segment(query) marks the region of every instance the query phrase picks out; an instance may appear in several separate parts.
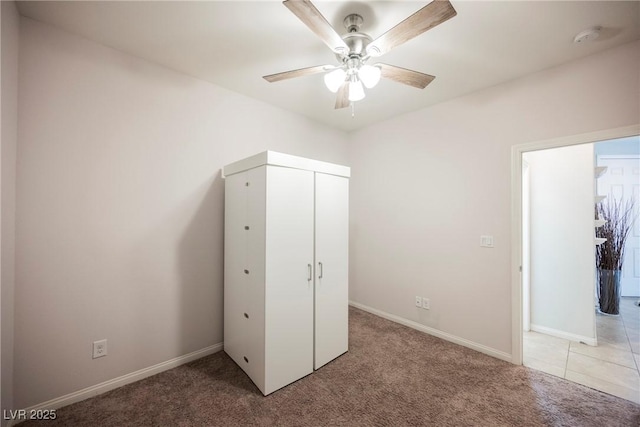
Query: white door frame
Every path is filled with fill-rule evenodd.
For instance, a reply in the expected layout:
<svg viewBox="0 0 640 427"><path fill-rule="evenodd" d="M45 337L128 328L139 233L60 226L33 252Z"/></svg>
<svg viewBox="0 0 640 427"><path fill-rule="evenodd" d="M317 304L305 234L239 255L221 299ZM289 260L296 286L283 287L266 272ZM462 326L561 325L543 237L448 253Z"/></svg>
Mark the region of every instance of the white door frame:
<svg viewBox="0 0 640 427"><path fill-rule="evenodd" d="M526 152L602 141L638 135L640 134L640 124L598 131L558 138L516 145L512 146L511 153L511 265L512 301L512 363L522 365L523 312L522 305L523 298L522 293L521 269L522 263L522 155Z"/></svg>

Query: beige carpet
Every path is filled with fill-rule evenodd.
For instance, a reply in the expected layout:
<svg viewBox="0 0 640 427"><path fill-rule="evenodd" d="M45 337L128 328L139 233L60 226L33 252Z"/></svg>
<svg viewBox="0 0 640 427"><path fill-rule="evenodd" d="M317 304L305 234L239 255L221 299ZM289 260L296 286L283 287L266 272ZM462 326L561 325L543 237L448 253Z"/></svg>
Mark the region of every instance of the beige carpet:
<svg viewBox="0 0 640 427"><path fill-rule="evenodd" d="M520 366L516 366L430 336L361 311L350 308L350 351L321 369L265 398L245 375L223 351L213 355L82 402L58 410L58 420L51 422L26 422L23 426L63 425L68 426L413 426L425 425L448 426L640 426L640 406L580 385Z"/></svg>

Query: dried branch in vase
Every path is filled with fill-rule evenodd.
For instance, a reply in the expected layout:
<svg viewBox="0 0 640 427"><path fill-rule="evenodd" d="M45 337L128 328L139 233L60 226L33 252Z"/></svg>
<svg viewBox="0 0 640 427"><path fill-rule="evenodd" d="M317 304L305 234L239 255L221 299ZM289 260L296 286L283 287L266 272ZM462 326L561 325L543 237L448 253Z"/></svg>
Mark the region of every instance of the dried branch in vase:
<svg viewBox="0 0 640 427"><path fill-rule="evenodd" d="M626 240L636 218L634 210L634 200L629 200L624 203L620 200L611 199L607 199L596 206L597 218L607 221L604 225L596 229L596 237L607 239L604 243L596 247L596 265L598 269L605 270L621 270L624 258L624 249Z"/></svg>

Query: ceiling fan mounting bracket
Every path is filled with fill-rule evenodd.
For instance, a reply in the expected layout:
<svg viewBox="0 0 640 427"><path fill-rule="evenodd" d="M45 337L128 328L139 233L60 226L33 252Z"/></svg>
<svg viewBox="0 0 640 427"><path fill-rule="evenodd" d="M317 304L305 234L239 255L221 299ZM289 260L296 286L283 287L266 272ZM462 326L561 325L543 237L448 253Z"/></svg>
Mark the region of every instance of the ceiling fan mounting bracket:
<svg viewBox="0 0 640 427"><path fill-rule="evenodd" d="M357 14L349 14L351 15L347 15L343 21L343 23L345 27L349 33L354 32L358 32L363 23L363 17Z"/></svg>

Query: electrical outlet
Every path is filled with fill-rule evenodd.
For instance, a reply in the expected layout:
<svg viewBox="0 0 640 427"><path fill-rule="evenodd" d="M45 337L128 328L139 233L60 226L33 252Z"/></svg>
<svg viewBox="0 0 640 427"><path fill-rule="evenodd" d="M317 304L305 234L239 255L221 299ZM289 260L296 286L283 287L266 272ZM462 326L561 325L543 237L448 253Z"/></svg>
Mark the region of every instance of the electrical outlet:
<svg viewBox="0 0 640 427"><path fill-rule="evenodd" d="M422 308L426 310L429 310L430 308L430 300L427 298L422 298Z"/></svg>
<svg viewBox="0 0 640 427"><path fill-rule="evenodd" d="M422 298L418 296L416 296L415 299L415 306L418 307L422 307Z"/></svg>
<svg viewBox="0 0 640 427"><path fill-rule="evenodd" d="M105 356L107 355L107 341L108 340L104 339L103 340L95 341L93 343L93 359Z"/></svg>

